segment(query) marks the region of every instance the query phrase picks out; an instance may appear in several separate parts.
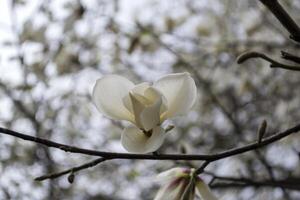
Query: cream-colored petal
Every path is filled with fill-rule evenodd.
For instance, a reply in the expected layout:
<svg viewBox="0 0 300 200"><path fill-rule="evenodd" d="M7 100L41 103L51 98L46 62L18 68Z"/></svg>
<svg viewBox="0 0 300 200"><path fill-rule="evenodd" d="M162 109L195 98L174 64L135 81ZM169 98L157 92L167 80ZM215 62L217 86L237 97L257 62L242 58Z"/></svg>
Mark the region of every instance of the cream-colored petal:
<svg viewBox="0 0 300 200"><path fill-rule="evenodd" d="M201 196L203 200L217 200L217 199L211 191L209 187L199 178L200 179L196 179L196 187Z"/></svg>
<svg viewBox="0 0 300 200"><path fill-rule="evenodd" d="M166 98L162 95L162 93L155 88L154 87L150 87L146 89L144 93L146 98L150 100L151 102L155 102L159 97L160 99L161 97L162 101L160 108L160 114L166 111L167 109L167 102ZM161 122L162 124L162 121Z"/></svg>
<svg viewBox="0 0 300 200"><path fill-rule="evenodd" d="M159 181L163 186L159 191L156 196L157 199L169 199L188 200L193 200L195 195L195 183L193 179L191 178L191 174L193 169L181 167L177 167L160 173L157 177L157 181Z"/></svg>
<svg viewBox="0 0 300 200"><path fill-rule="evenodd" d="M131 91L134 93L141 94L139 95L144 95L145 90L149 88L150 87L150 83L148 82L144 82L136 85L135 86Z"/></svg>
<svg viewBox="0 0 300 200"><path fill-rule="evenodd" d="M140 116L140 120L143 128L145 131L148 131L152 129L160 124L160 110L161 100L158 100L155 104L147 107L143 110Z"/></svg>
<svg viewBox="0 0 300 200"><path fill-rule="evenodd" d="M164 130L160 127L155 127L152 131L152 133L150 137L143 133L143 131L135 127L129 127L124 129L122 134L121 141L124 148L128 151L134 153L148 153L156 151L162 144L164 140L165 136Z"/></svg>
<svg viewBox="0 0 300 200"><path fill-rule="evenodd" d="M136 99L145 106L151 105L153 102L145 97L146 96L141 95L137 93L130 93L133 94Z"/></svg>
<svg viewBox="0 0 300 200"><path fill-rule="evenodd" d="M147 131L158 125L159 125L160 119L160 107L162 103L162 99L158 97L155 102L152 102L144 96L134 93L130 92L129 96L131 101L132 108L136 125L140 128Z"/></svg>
<svg viewBox="0 0 300 200"><path fill-rule="evenodd" d="M138 84L133 87L130 92L133 94L133 93L140 97L142 98L138 98L144 100L146 99L140 96L143 96L145 91L145 90L149 88L150 87L150 83L146 82L144 82L139 84ZM123 103L128 110L133 114L134 113L131 100L129 94L127 95L123 98Z"/></svg>
<svg viewBox="0 0 300 200"><path fill-rule="evenodd" d="M166 133L165 135L165 130L159 126L156 127L152 129L152 133L148 140L146 144L146 151L144 152L154 152L158 150L161 146L163 143L165 139Z"/></svg>
<svg viewBox="0 0 300 200"><path fill-rule="evenodd" d="M144 130L148 131L157 126L160 124L160 115L163 108L164 110L162 103L162 97L163 97L159 91L152 87L145 84L144 86L140 85L141 90L146 89L142 92L145 93L142 95L138 93L134 93L133 90L130 92L129 96L132 108L132 111L134 115L135 123L138 127ZM123 100L127 108L129 104L127 98L127 96L125 100L124 98Z"/></svg>
<svg viewBox="0 0 300 200"><path fill-rule="evenodd" d="M145 145L147 141L149 138L139 129L135 127L128 127L124 129L122 134L121 137L121 142L123 146L128 152L143 153L144 153L145 149Z"/></svg>
<svg viewBox="0 0 300 200"><path fill-rule="evenodd" d="M147 88L144 92L144 94L145 98L146 98L151 102L155 102L158 98L162 98L163 96L158 90L153 87L152 88L151 86Z"/></svg>
<svg viewBox="0 0 300 200"><path fill-rule="evenodd" d="M145 94L146 98L153 102L152 105L148 105L141 113L140 117L142 125L144 129L144 130L148 131L157 126L160 124L160 113L162 102L162 98L159 93L154 90L156 89L149 87L145 92Z"/></svg>
<svg viewBox="0 0 300 200"><path fill-rule="evenodd" d="M188 168L180 167L176 167L165 171L158 174L156 180L159 182L165 183L165 182L175 178L181 177L186 175L190 173L189 169Z"/></svg>
<svg viewBox="0 0 300 200"><path fill-rule="evenodd" d="M134 94L130 92L129 95L131 102L133 112L134 116L135 125L141 129L143 129L143 126L141 120L141 114L143 110L144 112L145 106L146 108L144 97L136 94Z"/></svg>
<svg viewBox="0 0 300 200"><path fill-rule="evenodd" d="M123 104L126 108L128 110L129 110L132 115L135 115L133 114L134 112L133 113L132 103L130 97L130 91L128 94L124 96L122 100Z"/></svg>
<svg viewBox="0 0 300 200"><path fill-rule="evenodd" d="M95 104L99 111L103 113L104 115L113 119L133 121L133 116L127 108L123 105L123 99L135 85L132 82L125 78L117 75L107 75L97 80L97 81L94 87L92 96L94 104Z"/></svg>
<svg viewBox="0 0 300 200"><path fill-rule="evenodd" d="M167 104L168 110L163 114L162 119L165 120L165 119L184 114L188 112L192 107L196 101L197 93L197 89L194 81L189 73L177 73L175 74L171 74L163 77L154 83L153 87L159 90L164 96L167 100Z"/></svg>
<svg viewBox="0 0 300 200"><path fill-rule="evenodd" d="M175 179L170 182L162 187L158 192L154 199L155 200L181 200L182 194L185 188L186 184L185 180L181 179Z"/></svg>

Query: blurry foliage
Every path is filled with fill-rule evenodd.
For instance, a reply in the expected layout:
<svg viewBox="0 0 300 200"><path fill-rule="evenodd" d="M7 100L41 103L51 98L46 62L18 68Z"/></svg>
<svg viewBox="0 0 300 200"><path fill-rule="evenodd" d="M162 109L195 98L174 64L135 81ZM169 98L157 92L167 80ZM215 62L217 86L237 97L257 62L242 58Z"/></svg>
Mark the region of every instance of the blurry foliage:
<svg viewBox="0 0 300 200"><path fill-rule="evenodd" d="M9 52L1 55L0 100L0 124L22 132L81 147L112 151L123 151L119 141L121 130L117 127L125 125L108 120L97 112L90 99L91 89L97 78L104 74L116 73L137 81L153 81L165 73L187 71L188 67L173 51L177 53L194 66L201 77L211 83L211 88L238 126L233 123L211 99L202 85L198 85L199 91L199 100L194 110L186 117L174 119L175 129L170 133L160 152L212 153L230 148L255 140L257 128L263 119L267 119L270 133L284 129L292 125L300 119L299 105L300 99L299 87L300 81L298 73L277 69L270 69L267 63L259 61L250 61L239 67L236 63L236 56L249 49L259 50L277 57L282 49L297 53L300 47L288 40L287 34L265 8L256 1L223 0L137 1L122 0L80 1L7 1L11 4L10 17L6 22L11 25L0 30L11 36L1 42L1 52ZM34 177L81 164L91 158L59 152L6 136L0 135L0 199L131 199L152 199L157 189L153 177L159 172L175 165L199 166L199 162L179 162L131 161L123 160L107 162L88 170L75 174L74 183L70 184L66 177L39 183L33 181ZM299 136L295 135L285 139L261 151L262 156L270 164L276 179L300 176L299 165ZM221 175L231 175L237 177L248 177L255 180L271 177L265 164L254 152L219 161L208 167L208 170ZM213 191L223 199L299 199L300 195L299 191L285 192L279 188L254 188L250 187L226 188L217 188ZM286 8L300 24L300 2L296 0L288 0L283 2ZM212 178L208 175L203 178L209 182Z"/></svg>

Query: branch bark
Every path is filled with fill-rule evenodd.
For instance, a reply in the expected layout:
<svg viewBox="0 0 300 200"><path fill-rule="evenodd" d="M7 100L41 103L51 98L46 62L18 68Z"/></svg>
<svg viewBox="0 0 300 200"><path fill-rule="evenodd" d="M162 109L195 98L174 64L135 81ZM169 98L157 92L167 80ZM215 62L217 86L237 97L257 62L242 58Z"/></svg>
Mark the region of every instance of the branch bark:
<svg viewBox="0 0 300 200"><path fill-rule="evenodd" d="M215 175L214 173L209 172L205 172L205 174L207 174L213 177L214 181L210 186L212 188L227 188L232 187L236 188L255 187L275 187L287 189L292 190L300 191L300 179L298 178L288 178L280 180L265 179L259 180L254 180L251 178L246 178L242 177L242 178L238 177L222 176ZM219 181L220 182L215 182L215 181Z"/></svg>
<svg viewBox="0 0 300 200"><path fill-rule="evenodd" d="M82 165L75 167L59 172L46 175L45 175L35 178L35 181L42 181L48 179L54 179L67 174L72 173L79 172L77 171L83 170L88 168L93 167L109 159L102 158L98 158Z"/></svg>
<svg viewBox="0 0 300 200"><path fill-rule="evenodd" d="M278 1L279 0L260 0L260 2L266 6L273 14L290 34L291 34L290 38L298 42L300 42L300 29L299 27L289 14L288 14L282 6Z"/></svg>
<svg viewBox="0 0 300 200"><path fill-rule="evenodd" d="M101 157L107 159L130 159L153 160L199 160L210 161L210 162L222 159L240 154L261 148L267 145L277 141L291 134L296 133L300 131L300 124L297 125L282 132L277 133L265 138L259 143L257 141L241 147L238 147L214 154L160 154L156 155L150 154L143 154L121 153L109 152L80 148L74 146L58 143L53 141L40 138L20 133L15 131L0 127L0 133L13 136L21 139L30 141L50 147L56 148L67 152L76 153L93 156Z"/></svg>
<svg viewBox="0 0 300 200"><path fill-rule="evenodd" d="M237 63L240 64L248 60L249 59L256 58L260 58L267 61L271 63L270 66L272 68L280 68L288 70L296 71L300 71L300 66L287 65L282 63L280 63L276 61L264 54L259 52L254 51L250 51L242 54L237 58Z"/></svg>

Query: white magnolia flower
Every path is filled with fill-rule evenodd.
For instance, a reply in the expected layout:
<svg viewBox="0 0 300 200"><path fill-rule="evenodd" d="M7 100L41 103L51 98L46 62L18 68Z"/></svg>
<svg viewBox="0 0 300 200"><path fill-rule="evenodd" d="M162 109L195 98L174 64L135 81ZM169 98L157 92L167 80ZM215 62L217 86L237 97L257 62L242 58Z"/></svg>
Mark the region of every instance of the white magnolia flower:
<svg viewBox="0 0 300 200"><path fill-rule="evenodd" d="M196 188L200 195L202 200L218 200L212 193L209 188L202 180L199 176L194 176L195 169L176 167L178 168L173 168L164 172L163 172L158 175L158 179L162 184L163 186L158 192L154 199L155 200L194 200L196 191Z"/></svg>
<svg viewBox="0 0 300 200"><path fill-rule="evenodd" d="M152 84L145 82L136 85L127 79L117 75L107 75L97 80L96 84L93 90L93 101L100 112L110 118L120 120L126 120L130 122L134 125L124 129L121 139L123 147L130 152L141 153L147 153L156 151L163 143L165 136L165 131L160 126L166 119L187 113L195 103L197 94L197 89L194 81L188 73L178 73L166 75Z"/></svg>

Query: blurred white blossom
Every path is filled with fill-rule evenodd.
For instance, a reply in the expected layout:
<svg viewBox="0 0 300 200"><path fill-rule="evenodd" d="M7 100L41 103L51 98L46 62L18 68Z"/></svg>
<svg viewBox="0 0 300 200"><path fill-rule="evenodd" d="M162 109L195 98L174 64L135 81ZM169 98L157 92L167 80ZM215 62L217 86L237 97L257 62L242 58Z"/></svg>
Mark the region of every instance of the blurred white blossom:
<svg viewBox="0 0 300 200"><path fill-rule="evenodd" d="M218 200L212 193L209 188L202 180L199 176L195 175L195 169L191 168L176 167L161 173L158 175L158 179L163 185L156 195L154 200L194 200L196 193L196 188L200 195L202 200Z"/></svg>

